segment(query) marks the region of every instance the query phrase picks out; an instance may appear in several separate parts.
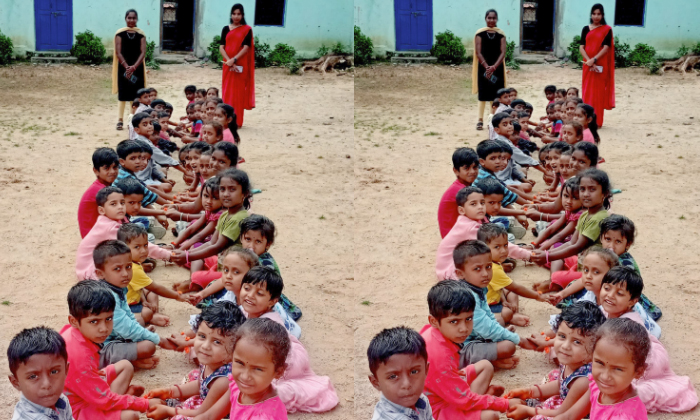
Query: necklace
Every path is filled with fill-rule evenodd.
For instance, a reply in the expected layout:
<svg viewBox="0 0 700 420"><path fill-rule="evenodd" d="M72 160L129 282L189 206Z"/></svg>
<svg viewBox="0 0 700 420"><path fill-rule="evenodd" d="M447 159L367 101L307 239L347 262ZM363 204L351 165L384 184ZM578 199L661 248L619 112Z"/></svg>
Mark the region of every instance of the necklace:
<svg viewBox="0 0 700 420"><path fill-rule="evenodd" d="M126 33L128 38L132 40L134 39L136 34L135 32L131 33L127 31Z"/></svg>
<svg viewBox="0 0 700 420"><path fill-rule="evenodd" d="M496 34L495 32L493 33L491 33L487 31L486 33L489 39L493 40L495 38Z"/></svg>

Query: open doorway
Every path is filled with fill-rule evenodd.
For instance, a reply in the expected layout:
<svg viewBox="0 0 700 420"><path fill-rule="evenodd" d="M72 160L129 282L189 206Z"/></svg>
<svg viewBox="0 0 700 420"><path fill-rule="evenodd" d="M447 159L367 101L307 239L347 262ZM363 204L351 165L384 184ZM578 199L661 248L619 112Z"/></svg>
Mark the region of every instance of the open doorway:
<svg viewBox="0 0 700 420"><path fill-rule="evenodd" d="M531 0L523 2L522 19L522 50L527 51L545 51L549 52L553 51L554 41L554 31L556 0Z"/></svg>
<svg viewBox="0 0 700 420"><path fill-rule="evenodd" d="M162 21L162 49L165 51L174 51L189 52L193 51L194 37L195 7L195 0L173 0L163 2Z"/></svg>

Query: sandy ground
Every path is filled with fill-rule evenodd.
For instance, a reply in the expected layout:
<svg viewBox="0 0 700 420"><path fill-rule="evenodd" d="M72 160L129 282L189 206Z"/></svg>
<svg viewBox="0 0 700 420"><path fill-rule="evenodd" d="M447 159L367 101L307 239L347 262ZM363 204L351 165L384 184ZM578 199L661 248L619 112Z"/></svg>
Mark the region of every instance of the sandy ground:
<svg viewBox="0 0 700 420"><path fill-rule="evenodd" d="M241 166L264 193L255 196L253 211L269 216L279 229L276 243L271 251L280 266L286 284L285 293L304 310L300 324L313 367L318 374L330 376L339 394L340 406L325 415L295 415L290 418L349 419L353 417L352 340L353 231L352 174L353 160L352 139L353 79L349 76L321 78L318 73L300 77L288 75L278 68L257 71L257 109L247 112L242 137L241 153L248 162ZM66 293L74 281L74 254L80 240L76 217L77 205L84 190L94 181L90 158L95 147L116 146L128 133L115 131L117 100L111 93L110 71L106 68L67 66L45 68L22 65L14 68L0 68L0 90L9 94L0 114L0 202L9 215L0 226L0 273L9 281L0 294L0 375L9 375L5 353L10 339L23 328L41 325L59 329L67 323ZM220 86L220 70L183 66L168 66L150 74L149 84L157 88L160 96L176 106L176 116L184 114L185 99L182 90L187 83L203 87ZM183 354L159 350L161 364L155 371L137 372L134 381L149 388L177 383L195 366L186 364ZM157 330L162 334L176 333L185 329L188 316L197 310L185 304L165 300L162 310L172 318L173 326ZM0 419L10 419L18 395L6 379L0 382ZM168 285L188 277L184 268L159 266L151 278ZM175 175L176 188L182 188L182 178ZM162 241L171 242L170 234Z"/></svg>
<svg viewBox="0 0 700 420"><path fill-rule="evenodd" d="M451 169L451 153L459 146L475 147L487 134L475 131L476 103L468 79L472 69L428 66L406 68L385 65L357 71L355 82L355 277L357 293L352 308L357 314L355 325L355 417L368 419L379 396L367 379L366 349L371 338L383 328L404 325L418 329L427 323L426 293L434 283L435 251L440 239L436 217L440 197L454 179ZM617 110L606 112L606 125L601 131L601 153L608 162L601 166L623 192L615 197L614 210L631 218L638 228L637 242L631 249L646 282L645 294L663 309L662 342L667 346L675 372L690 376L697 387L700 383L700 363L695 351L700 345L697 312L699 292L695 284L699 265L695 247L699 236L700 213L697 178L700 148L696 143L700 112L695 105L700 98L700 78L690 75L683 79L677 72L660 77L646 75L640 68L617 71ZM535 105L535 116L544 115L544 86L551 83L561 87L580 86L581 71L543 66L524 66L522 71L510 72L509 84L519 89L519 96ZM541 354L520 350L521 362L516 370L497 372L493 381L509 388L537 383L554 365L548 365ZM517 330L522 335L543 331L553 308L543 303L523 301L522 311L531 316L533 326ZM528 285L548 277L544 268L518 266L511 278ZM698 419L698 409L683 415L652 415L652 419ZM523 241L533 240L529 233Z"/></svg>

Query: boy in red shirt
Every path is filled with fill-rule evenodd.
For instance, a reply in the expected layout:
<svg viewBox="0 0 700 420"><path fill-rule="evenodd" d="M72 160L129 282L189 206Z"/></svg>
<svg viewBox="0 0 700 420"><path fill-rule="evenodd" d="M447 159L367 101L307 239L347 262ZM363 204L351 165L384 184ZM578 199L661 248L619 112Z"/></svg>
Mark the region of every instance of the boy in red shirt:
<svg viewBox="0 0 700 420"><path fill-rule="evenodd" d="M475 151L470 148L463 147L456 149L452 156L453 167L453 171L457 179L451 184L443 195L440 201L438 211L438 220L441 237L444 238L449 232L456 222L459 215L456 200L456 195L462 188L471 186L477 176L479 169L479 159Z"/></svg>
<svg viewBox="0 0 700 420"><path fill-rule="evenodd" d="M459 419L464 420L497 420L500 412L506 412L509 408L522 403L519 399L498 398L504 391L504 387L490 385L495 370L489 361L483 360L460 369L459 366L461 345L472 332L473 318L476 302L465 281L443 280L434 285L428 293L429 317L429 324L422 329L421 334L426 343L430 368L425 382L424 393L428 396L435 420Z"/></svg>
<svg viewBox="0 0 700 420"><path fill-rule="evenodd" d="M93 171L97 178L88 188L81 198L78 210L78 220L81 237L84 238L89 232L96 222L99 215L97 209L96 196L99 190L107 186L112 185L118 175L119 167L119 159L117 153L113 150L109 148L98 148L93 154L92 158L93 166Z"/></svg>
<svg viewBox="0 0 700 420"><path fill-rule="evenodd" d="M99 371L98 365L100 358L100 344L104 342L112 331L114 310L116 302L111 292L103 283L93 280L84 280L73 286L68 293L69 323L60 332L66 343L70 368L67 374L64 391L70 403L75 420L92 420L96 419L109 420L139 419L139 412L143 413L164 402L158 399L138 398L144 391L143 387L130 384L135 369L128 360L122 360Z"/></svg>

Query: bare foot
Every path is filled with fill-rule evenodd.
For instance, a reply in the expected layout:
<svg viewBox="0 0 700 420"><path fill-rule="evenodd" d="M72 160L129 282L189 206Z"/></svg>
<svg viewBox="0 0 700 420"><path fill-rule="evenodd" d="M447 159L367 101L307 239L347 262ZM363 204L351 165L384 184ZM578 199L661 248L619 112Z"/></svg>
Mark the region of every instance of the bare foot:
<svg viewBox="0 0 700 420"><path fill-rule="evenodd" d="M147 370L153 369L158 366L159 358L154 356L154 357L133 361L132 363L136 369L137 368Z"/></svg>
<svg viewBox="0 0 700 420"><path fill-rule="evenodd" d="M155 332L155 326L153 325L149 325L146 329L151 332Z"/></svg>
<svg viewBox="0 0 700 420"><path fill-rule="evenodd" d="M126 395L130 395L134 396L139 397L144 393L145 389L143 386L137 385L130 385L126 391Z"/></svg>
<svg viewBox="0 0 700 420"><path fill-rule="evenodd" d="M508 325L510 326L506 327L507 330L511 332L515 332L515 327L512 325Z"/></svg>
<svg viewBox="0 0 700 420"><path fill-rule="evenodd" d="M498 397L500 397L504 392L504 388L503 386L495 385L490 385L486 391L486 395L492 395Z"/></svg>
<svg viewBox="0 0 700 420"><path fill-rule="evenodd" d="M508 262L504 262L503 264L502 262L502 267L505 272L508 273L512 272L514 270L515 266L513 263Z"/></svg>
<svg viewBox="0 0 700 420"><path fill-rule="evenodd" d="M161 327L166 327L170 325L170 319L168 316L158 313L154 313L152 318L150 322L152 324Z"/></svg>
<svg viewBox="0 0 700 420"><path fill-rule="evenodd" d="M523 314L519 313L514 313L512 318L510 322L512 324L521 327L525 327L530 325L530 318L527 316ZM155 319L155 314L154 317Z"/></svg>
<svg viewBox="0 0 700 420"><path fill-rule="evenodd" d="M519 357L515 356L514 356L510 358L497 360L492 362L493 366L500 369L513 369L518 366L519 361Z"/></svg>

